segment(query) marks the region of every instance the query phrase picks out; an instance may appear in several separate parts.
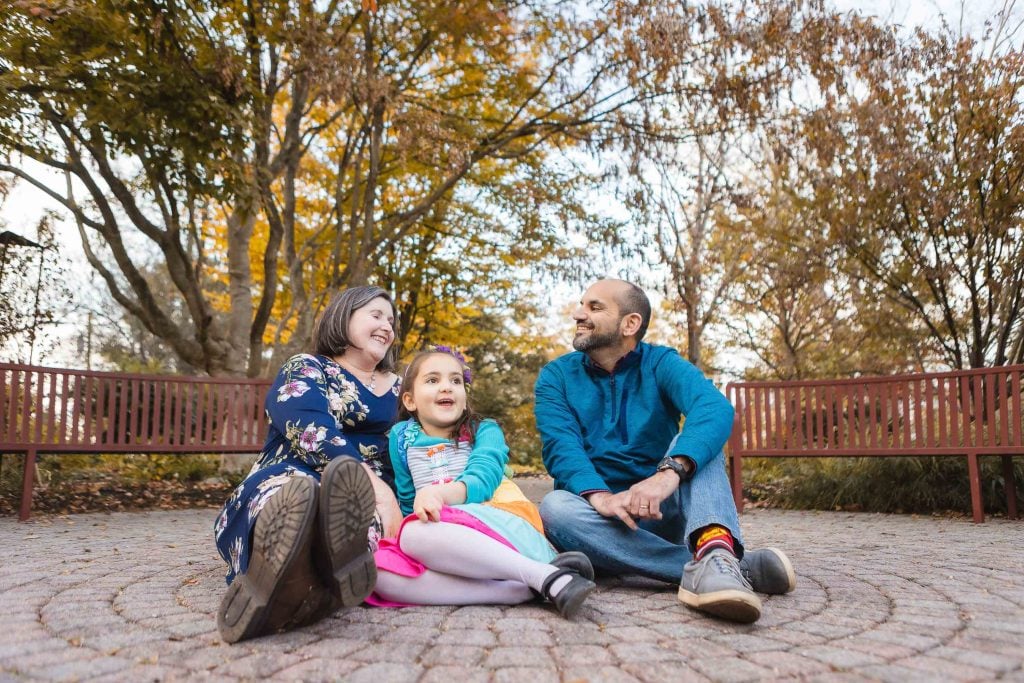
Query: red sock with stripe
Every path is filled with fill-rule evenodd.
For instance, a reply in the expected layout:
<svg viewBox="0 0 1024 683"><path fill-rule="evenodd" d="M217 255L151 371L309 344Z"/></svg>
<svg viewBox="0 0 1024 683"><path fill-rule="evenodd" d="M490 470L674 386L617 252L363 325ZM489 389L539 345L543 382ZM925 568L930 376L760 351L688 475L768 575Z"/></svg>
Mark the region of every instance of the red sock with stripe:
<svg viewBox="0 0 1024 683"><path fill-rule="evenodd" d="M696 532L697 539L694 552L694 561L700 561L707 553L716 548L725 549L735 556L734 541L730 532L727 528L717 525L710 525Z"/></svg>

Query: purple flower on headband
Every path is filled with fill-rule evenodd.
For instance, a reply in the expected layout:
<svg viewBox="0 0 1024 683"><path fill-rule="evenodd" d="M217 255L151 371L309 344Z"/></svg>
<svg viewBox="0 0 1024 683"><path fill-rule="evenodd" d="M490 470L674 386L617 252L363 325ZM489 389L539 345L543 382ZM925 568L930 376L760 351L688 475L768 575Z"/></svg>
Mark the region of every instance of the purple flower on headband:
<svg viewBox="0 0 1024 683"><path fill-rule="evenodd" d="M451 347L446 345L432 345L430 348L431 351L450 355L460 362L463 367L463 377L466 385L472 384L472 373L462 353Z"/></svg>

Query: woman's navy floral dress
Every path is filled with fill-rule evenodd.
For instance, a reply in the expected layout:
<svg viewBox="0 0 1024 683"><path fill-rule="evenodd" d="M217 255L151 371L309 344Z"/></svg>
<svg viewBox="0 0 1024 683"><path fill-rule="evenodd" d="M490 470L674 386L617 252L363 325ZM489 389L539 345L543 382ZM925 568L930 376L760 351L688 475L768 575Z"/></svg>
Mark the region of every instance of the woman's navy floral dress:
<svg viewBox="0 0 1024 683"><path fill-rule="evenodd" d="M285 363L269 390L265 405L270 427L261 455L246 478L234 491L217 517L214 530L218 551L229 566L226 578L229 585L236 575L247 572L253 528L257 515L270 497L280 489L290 476L309 476L318 480L326 463L335 457L345 455L364 461L392 488L394 476L388 453L387 432L396 419L400 388L398 383L382 396L377 396L331 358L302 354L293 357ZM376 519L376 534L370 529L370 543L379 538L380 524Z"/></svg>

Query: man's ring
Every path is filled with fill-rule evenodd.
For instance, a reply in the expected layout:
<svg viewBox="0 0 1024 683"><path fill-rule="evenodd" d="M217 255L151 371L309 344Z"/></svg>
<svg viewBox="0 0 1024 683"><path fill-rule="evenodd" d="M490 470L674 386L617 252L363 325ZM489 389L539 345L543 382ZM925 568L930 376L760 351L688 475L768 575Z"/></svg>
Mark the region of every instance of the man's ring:
<svg viewBox="0 0 1024 683"><path fill-rule="evenodd" d="M649 509L650 506L648 505L640 505L639 507L642 509Z"/></svg>

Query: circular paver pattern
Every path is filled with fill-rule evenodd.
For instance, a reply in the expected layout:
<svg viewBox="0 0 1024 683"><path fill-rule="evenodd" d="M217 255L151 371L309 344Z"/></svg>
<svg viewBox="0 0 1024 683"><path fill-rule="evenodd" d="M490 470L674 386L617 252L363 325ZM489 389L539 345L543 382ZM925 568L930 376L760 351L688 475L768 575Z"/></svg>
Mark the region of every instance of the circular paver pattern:
<svg viewBox="0 0 1024 683"><path fill-rule="evenodd" d="M198 510L40 518L25 524L0 518L0 681L11 680L311 680L472 682L477 681L758 681L767 679L921 681L1024 679L1024 522L995 519L979 526L964 520L888 515L752 510L741 517L748 547L780 546L792 557L799 580L795 593L765 598L763 618L754 625L734 625L694 613L677 602L673 588L645 582L604 582L574 623L543 606L378 609L352 608L304 629L229 646L221 642L215 628L215 611L224 588L222 564L213 547L211 527L216 510Z"/></svg>

